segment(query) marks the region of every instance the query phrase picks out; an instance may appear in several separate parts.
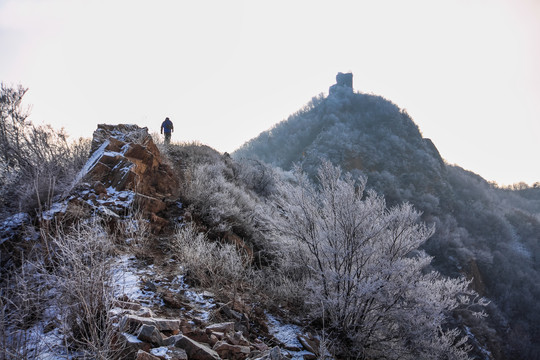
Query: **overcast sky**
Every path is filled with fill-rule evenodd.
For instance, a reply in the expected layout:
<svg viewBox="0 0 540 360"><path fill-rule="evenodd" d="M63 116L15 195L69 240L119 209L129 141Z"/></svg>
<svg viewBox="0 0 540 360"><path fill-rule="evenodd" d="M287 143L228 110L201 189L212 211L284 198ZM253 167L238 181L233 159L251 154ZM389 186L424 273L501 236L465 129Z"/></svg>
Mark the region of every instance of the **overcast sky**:
<svg viewBox="0 0 540 360"><path fill-rule="evenodd" d="M91 137L98 123L135 123L158 132L161 121L168 115L175 124L174 141L199 141L223 152L232 152L242 144L303 107L314 96L327 92L338 72L354 72L354 90L383 96L409 112L425 137L431 138L444 159L502 184L540 182L540 0L354 0L349 1L283 0L142 1L128 0L0 0L0 81L7 85L21 84L29 89L25 102L31 106L33 123L48 123L58 128L62 126L75 137Z"/></svg>

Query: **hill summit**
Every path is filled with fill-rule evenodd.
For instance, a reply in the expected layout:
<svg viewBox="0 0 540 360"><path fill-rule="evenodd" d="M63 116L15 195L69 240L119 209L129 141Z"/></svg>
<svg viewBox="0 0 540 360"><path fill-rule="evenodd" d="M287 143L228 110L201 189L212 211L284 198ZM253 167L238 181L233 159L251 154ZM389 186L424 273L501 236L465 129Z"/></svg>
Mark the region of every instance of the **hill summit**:
<svg viewBox="0 0 540 360"><path fill-rule="evenodd" d="M540 293L540 279L538 263L540 251L540 203L534 195L539 189L504 189L488 182L474 173L446 163L431 140L423 137L419 129L407 112L381 96L357 92L352 89L352 74L346 76L340 73L328 96L318 95L299 111L247 142L232 155L237 159L246 158L256 159L288 171L299 165L315 181L318 167L324 159L359 178L367 178L367 189L371 189L384 196L389 209L407 201L423 213L422 220L435 226L435 235L425 243L424 248L434 258L432 263L436 269L446 275L455 276L464 275L473 280L472 284L476 291L492 300L489 320L496 331L485 332L487 342L503 343L500 338L506 339L501 349L492 348L493 354L512 353L512 358L518 358L528 351L537 354L540 342L540 318L533 320L540 311L540 306L536 300Z"/></svg>
<svg viewBox="0 0 540 360"><path fill-rule="evenodd" d="M396 105L380 96L352 92L352 73L349 77L339 73L328 97L317 96L300 111L249 141L233 154L237 157L256 158L289 171L297 163L309 173L314 173L322 158L326 159L350 172L362 174L368 176L368 186L382 192L391 204L405 200L410 201L425 194L444 191L443 186L446 168L443 159L430 139L423 138L418 128L406 111L399 109Z"/></svg>

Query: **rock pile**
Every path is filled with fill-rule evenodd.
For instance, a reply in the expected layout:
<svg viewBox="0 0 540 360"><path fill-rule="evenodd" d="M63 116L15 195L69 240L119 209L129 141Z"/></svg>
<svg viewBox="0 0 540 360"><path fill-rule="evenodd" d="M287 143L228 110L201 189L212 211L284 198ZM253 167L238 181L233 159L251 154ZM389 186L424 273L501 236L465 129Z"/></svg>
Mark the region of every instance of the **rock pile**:
<svg viewBox="0 0 540 360"><path fill-rule="evenodd" d="M71 195L61 212L68 212L75 208L96 211L112 218L121 216L135 207L146 218L150 220L151 230L155 233L159 233L169 222L157 214L167 208L167 202L177 198L179 186L179 181L169 166L164 162L159 150L148 133L148 129L126 124L114 125L100 124L93 135L90 158L77 177L74 183L78 193L73 194L72 188L67 196Z"/></svg>
<svg viewBox="0 0 540 360"><path fill-rule="evenodd" d="M286 333L295 338L293 341L285 340L276 325L278 319L247 303L239 297L232 303L223 303L216 301L215 295L209 291L195 290L185 283L183 276L175 276L176 272L169 261L164 261L162 266L156 264L150 269L144 266L137 269L126 263L121 263L129 272L142 280L136 287L141 291L136 291L128 286L123 294L116 300L111 311L113 321L121 335L126 355L122 358L130 360L154 359L224 359L241 360L248 359L279 360L291 358L308 360L319 358L320 340L304 331L300 327L283 324Z"/></svg>
<svg viewBox="0 0 540 360"><path fill-rule="evenodd" d="M241 300L234 300L235 306L215 303L211 298L211 307L203 301L199 304L200 299L209 299L214 295L195 294L196 300L192 300L193 291L189 290L177 274L174 257L158 251L168 248L167 232L154 237L156 252L146 258L149 262L140 267L142 274L139 289L144 293L144 297L123 295L121 299L117 299L111 314L118 331L120 349L125 352L121 358L131 360L212 360L223 359L242 360L246 359L277 360L289 359L291 352L296 354L295 358L316 359L319 346L317 339L299 334L297 345L291 347L270 333L265 313L248 308ZM69 217L74 219L89 218L100 213L101 218L110 219L109 226L118 233L123 220L133 215L135 208L150 223L152 232L156 235L167 225L177 201L179 197L179 178L165 162L147 130L134 125L102 125L94 132L91 156L62 200L55 203L41 217L42 222L59 220L66 224ZM239 237L230 231L223 236L224 240L246 250L248 257L253 258L252 250ZM209 311L205 312L200 309L213 310L211 317ZM144 301L145 307L140 304L139 300ZM146 271L151 265L153 271ZM210 317L217 323L210 323Z"/></svg>
<svg viewBox="0 0 540 360"><path fill-rule="evenodd" d="M223 359L242 360L246 359L277 360L283 360L288 359L278 346L271 348L258 339L252 342L245 337L243 331L237 330L241 324L233 321L212 324L204 326L196 324L183 318L179 319L168 319L156 317L151 310L131 302L118 302L118 306L125 308L117 312L118 326L121 331L126 349L126 359L145 360L157 360L161 359L178 360L214 360ZM315 352L316 344L306 336L298 338ZM304 359L316 359L315 353L304 352Z"/></svg>

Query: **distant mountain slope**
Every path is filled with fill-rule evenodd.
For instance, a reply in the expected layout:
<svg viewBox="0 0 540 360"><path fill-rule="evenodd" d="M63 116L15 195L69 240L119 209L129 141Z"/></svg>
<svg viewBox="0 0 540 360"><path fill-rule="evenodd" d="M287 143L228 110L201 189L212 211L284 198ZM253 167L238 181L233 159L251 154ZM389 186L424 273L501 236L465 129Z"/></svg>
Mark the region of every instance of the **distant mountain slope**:
<svg viewBox="0 0 540 360"><path fill-rule="evenodd" d="M534 196L524 197L524 190L519 193L497 188L476 174L445 163L432 142L424 138L410 116L391 102L379 96L354 92L349 89L337 89L329 97L318 96L302 109L245 144L232 155L237 158L254 158L289 171L297 163L308 173L313 174L323 157L358 176L368 176L368 186L385 195L389 207L407 201L423 212L425 222L436 224L437 232L426 246L426 250L435 257L434 264L443 273L454 275L464 274L474 278L473 285L478 291L494 300L491 319L504 341L500 354L514 358L539 358L540 350L540 304L536 301L540 296L540 215L536 212L539 203Z"/></svg>
<svg viewBox="0 0 540 360"><path fill-rule="evenodd" d="M310 173L320 164L320 158L325 158L349 171L359 171L368 176L368 185L383 192L390 203L422 197L423 194L440 193L448 190L444 179L446 175L446 167L436 148L430 140L422 137L418 128L407 113L392 103L378 96L348 92L341 92L327 98L320 97L316 98L302 110L246 143L233 154L237 157L255 157L267 163L289 170L295 162L300 164Z"/></svg>

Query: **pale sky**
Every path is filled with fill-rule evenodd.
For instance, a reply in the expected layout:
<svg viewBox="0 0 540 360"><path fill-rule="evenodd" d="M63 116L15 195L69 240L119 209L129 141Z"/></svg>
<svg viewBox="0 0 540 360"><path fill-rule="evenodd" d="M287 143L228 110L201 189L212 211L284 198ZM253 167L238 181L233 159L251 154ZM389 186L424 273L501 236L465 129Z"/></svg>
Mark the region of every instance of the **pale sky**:
<svg viewBox="0 0 540 360"><path fill-rule="evenodd" d="M6 85L20 84L30 89L25 100L32 108L31 121L65 128L74 137L91 137L98 123L135 123L156 132L167 115L175 124L174 141L199 141L223 152L232 152L242 144L298 110L320 93L327 94L338 72L354 72L354 90L383 96L408 111L426 138L431 138L444 159L501 184L510 184L521 181L531 184L540 180L540 0L353 0L349 1L285 0L260 1L256 0L149 1L121 0L0 0L0 80Z"/></svg>

